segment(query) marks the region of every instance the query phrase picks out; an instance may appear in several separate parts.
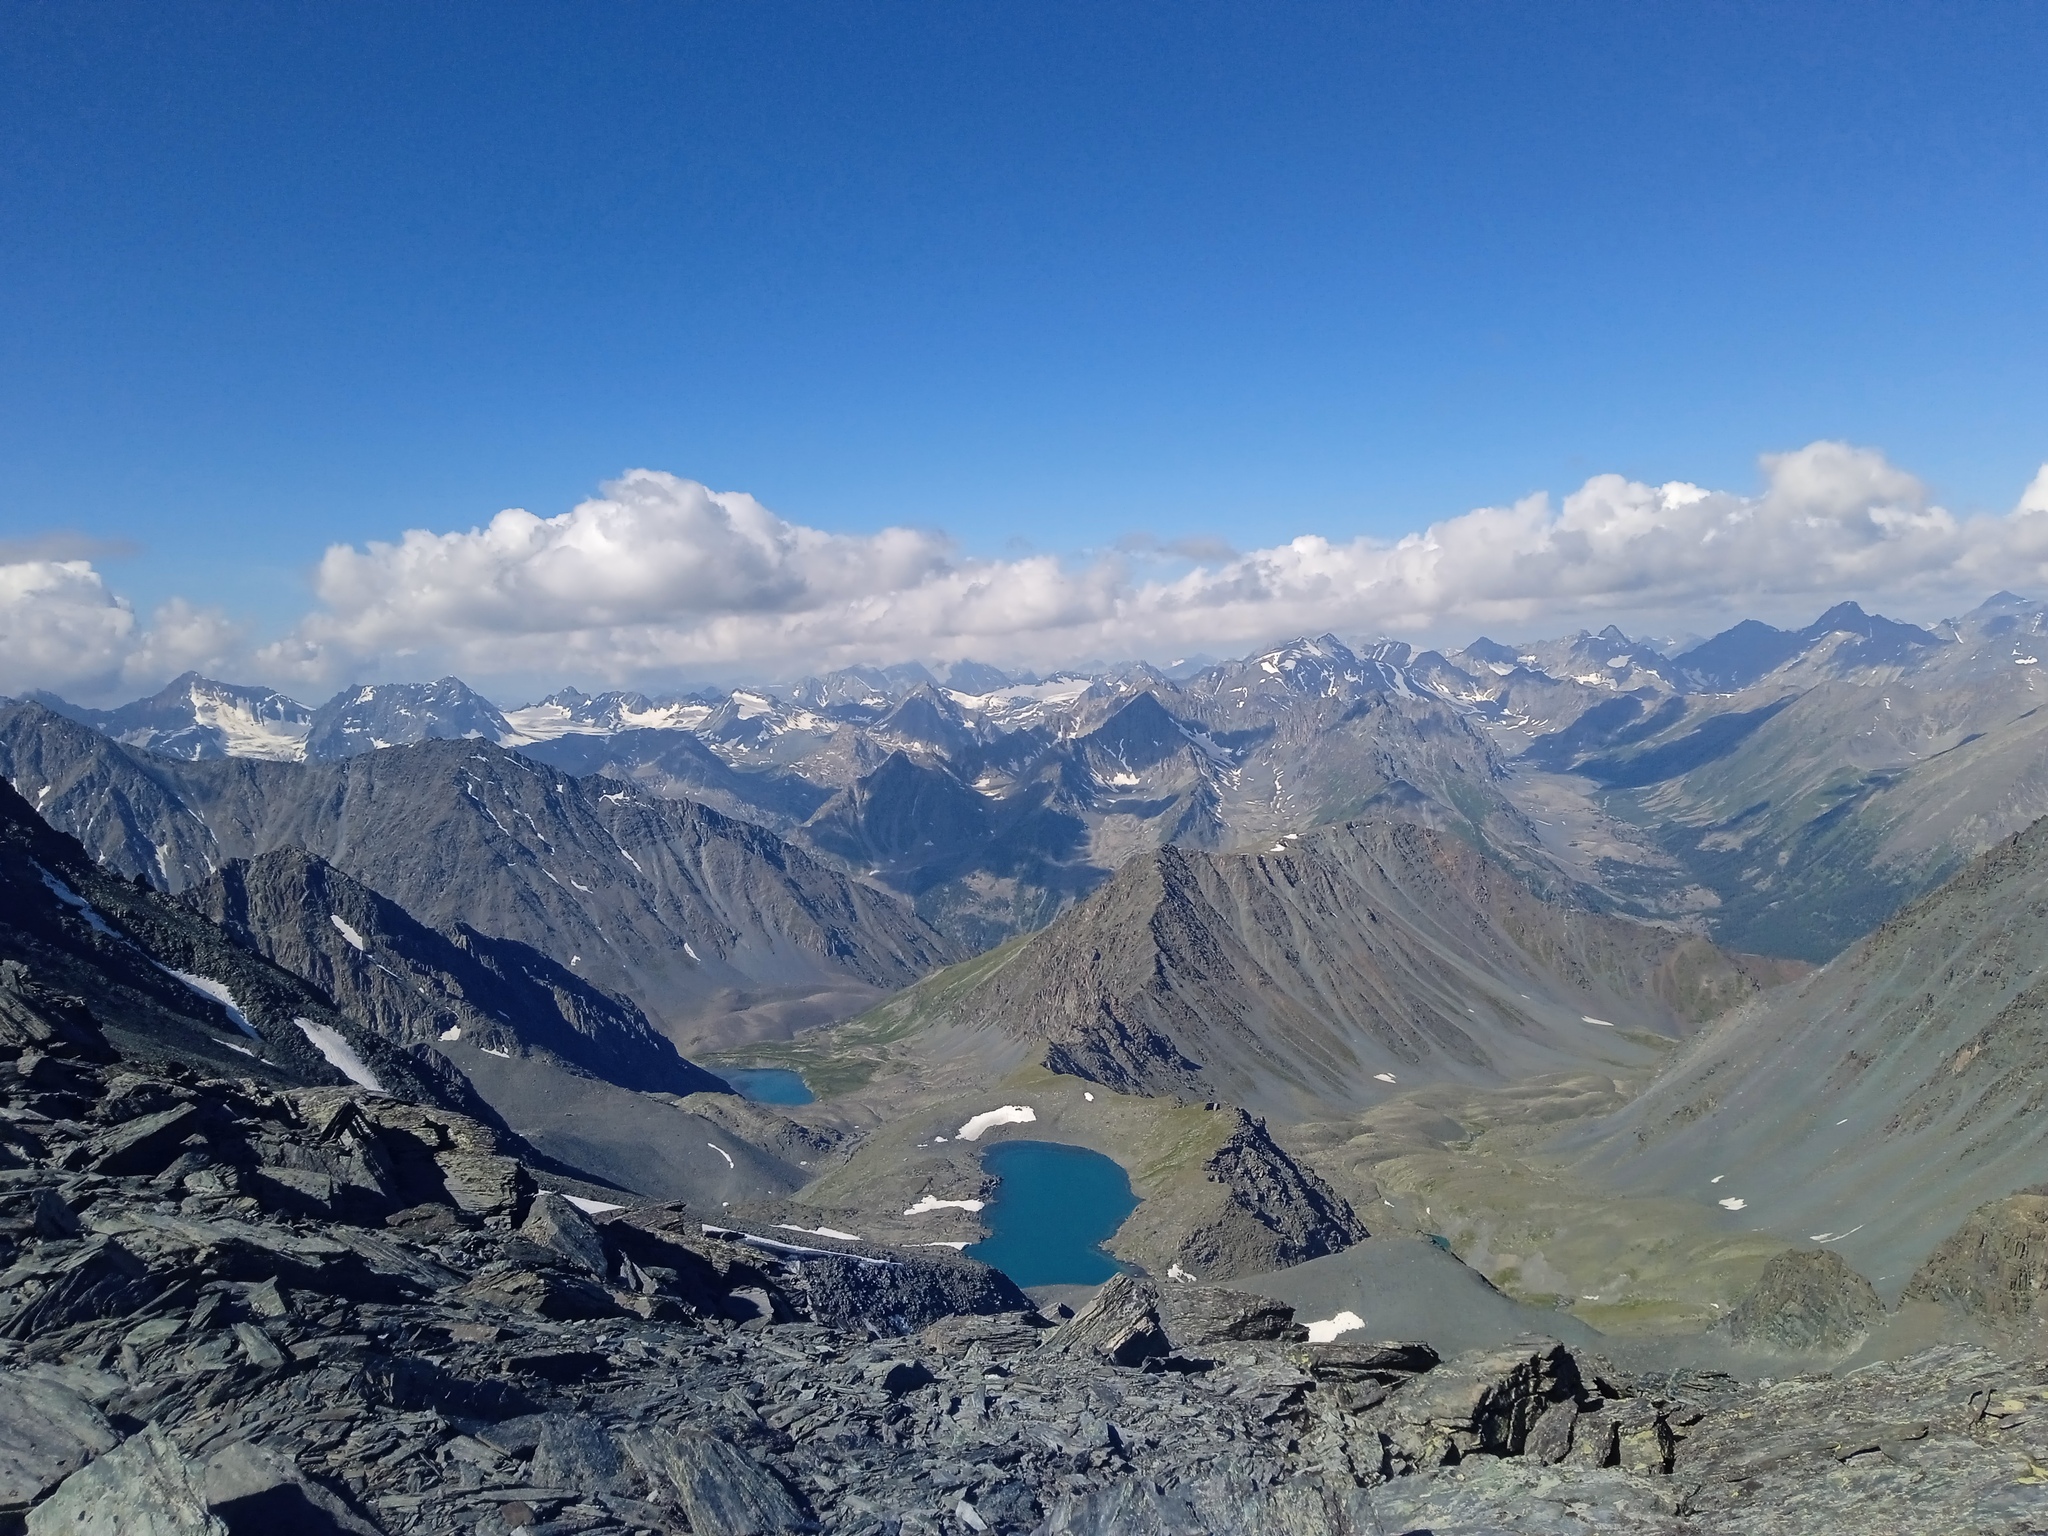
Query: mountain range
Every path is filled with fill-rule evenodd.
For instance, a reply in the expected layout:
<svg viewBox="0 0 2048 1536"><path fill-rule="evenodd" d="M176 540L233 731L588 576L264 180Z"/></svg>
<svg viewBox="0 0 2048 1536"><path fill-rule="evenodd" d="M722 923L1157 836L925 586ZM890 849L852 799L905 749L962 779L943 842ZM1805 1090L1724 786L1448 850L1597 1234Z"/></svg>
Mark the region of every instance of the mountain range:
<svg viewBox="0 0 2048 1536"><path fill-rule="evenodd" d="M269 691L184 676L147 700L100 712L40 694L35 702L153 759L338 762L388 746L461 739L508 749L577 777L605 776L653 800L686 800L766 828L827 866L905 899L961 953L1034 929L1099 886L1134 853L1166 844L1223 851L1259 847L1288 832L1365 817L1392 817L1455 832L1539 887L1609 911L1694 924L1731 948L1820 961L2048 806L2035 704L2044 605L2002 592L1961 617L1925 629L1840 604L1798 630L1745 621L1674 656L1614 629L1509 645L1483 638L1449 652L1309 637L1234 661L1162 671L1142 664L1041 677L959 662L941 679L923 667L855 668L778 687L752 686L666 697L564 690L537 703L501 709L459 682L353 685L314 709ZM109 782L88 813L50 812L127 868L151 868L141 842L194 869L220 857L193 825L125 801L126 785ZM50 783L16 706L8 715L9 774L36 796Z"/></svg>
<svg viewBox="0 0 2048 1536"><path fill-rule="evenodd" d="M1564 1486L1652 1511L1685 1442L1723 1436L1731 1509L1781 1464L1975 1466L1944 1507L1980 1509L2031 1425L2009 1364L2048 1335L2048 834L2033 695L2045 609L2005 594L1931 629L1839 606L1797 631L1747 622L1673 655L1617 630L1435 653L1317 636L1231 662L1020 679L983 666L857 668L796 684L663 699L572 692L504 710L459 683L354 686L320 707L191 676L149 700L98 713L45 697L0 702L0 1163L1 1312L24 1367L0 1373L0 1441L28 1444L19 1383L107 1404L107 1425L204 1424L221 1383L305 1382L428 1426L467 1493L492 1476L489 1527L663 1528L654 1484L578 1504L609 1472L562 1459L600 1389L548 1416L426 1414L445 1350L400 1366L382 1337L396 1265L421 1300L405 1348L506 1344L520 1379L614 1381L626 1365L760 1353L792 1402L720 1388L738 1440L808 1457L819 1443L887 1461L893 1441L815 1424L798 1379L845 1326L865 1364L832 1369L890 1427L1017 1434L1023 1361L1069 1361L1077 1384L1037 1438L1126 1492L1133 1402L1161 1408L1145 1445L1200 1461L1194 1394L1243 1403L1313 1469L1301 1488L1379 1491L1497 1448ZM1093 1295L1017 1288L962 1254L1038 1195L1049 1235L1095 1198L1033 1168L1107 1157L1101 1250L1127 1269ZM1761 1368L1807 1373L1774 1421L1689 1407ZM1881 1381L1926 1378L1950 1419L1895 1423ZM695 1472L691 1529L759 1527ZM1084 1529L1021 1514L959 1500L950 1518L965 1529ZM983 1387L925 1403L926 1358L975 1370ZM588 1351L517 1344L568 1323L604 1328ZM1363 1330L1476 1343L1449 1361L1423 1342L1345 1342ZM1572 1391L1537 1405L1514 1395L1575 1360ZM412 1491L371 1501L392 1529L421 1505ZM875 1506L838 1501L839 1529L869 1533ZM292 1254L289 1291L246 1245ZM783 1113L732 1090L816 1097ZM44 1502L40 1518L106 1498L84 1490ZM1839 1384L1854 1409L1816 1406L1811 1383ZM1942 1341L1897 1370L1852 1367ZM344 1309L317 1285L371 1286Z"/></svg>
<svg viewBox="0 0 2048 1536"><path fill-rule="evenodd" d="M134 750L31 702L0 708L0 761L47 819L75 835L109 868L180 892L213 878L224 865L290 847L315 855L437 930L458 927L524 945L585 980L628 999L683 1045L732 1030L771 1034L850 1010L954 957L951 946L894 897L824 864L760 826L599 777L578 779L480 740L436 739L340 759L290 763L241 758L167 759Z"/></svg>

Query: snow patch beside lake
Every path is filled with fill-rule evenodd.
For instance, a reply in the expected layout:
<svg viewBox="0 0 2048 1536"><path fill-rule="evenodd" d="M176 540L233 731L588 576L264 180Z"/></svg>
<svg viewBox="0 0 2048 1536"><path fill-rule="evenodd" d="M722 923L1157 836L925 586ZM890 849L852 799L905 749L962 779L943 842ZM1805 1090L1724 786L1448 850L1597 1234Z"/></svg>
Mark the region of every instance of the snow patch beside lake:
<svg viewBox="0 0 2048 1536"><path fill-rule="evenodd" d="M1031 1106L1005 1105L971 1117L955 1133L958 1140L977 1141L985 1131L999 1125L1030 1123L1036 1120L1035 1110Z"/></svg>
<svg viewBox="0 0 2048 1536"><path fill-rule="evenodd" d="M902 1213L907 1217L942 1209L957 1209L970 1212L978 1212L984 1208L985 1202L979 1199L947 1200L930 1195L926 1195Z"/></svg>

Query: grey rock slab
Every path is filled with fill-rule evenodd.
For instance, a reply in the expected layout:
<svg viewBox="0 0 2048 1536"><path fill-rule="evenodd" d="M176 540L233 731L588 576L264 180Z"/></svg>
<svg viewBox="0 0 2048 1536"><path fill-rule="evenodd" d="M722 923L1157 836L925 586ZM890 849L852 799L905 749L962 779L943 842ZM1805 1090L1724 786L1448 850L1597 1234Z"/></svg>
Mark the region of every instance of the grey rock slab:
<svg viewBox="0 0 2048 1536"><path fill-rule="evenodd" d="M1172 1283L1160 1291L1161 1310L1171 1342L1179 1351L1231 1341L1266 1341L1306 1337L1305 1330L1294 1323L1294 1309L1286 1303L1255 1294L1204 1284Z"/></svg>
<svg viewBox="0 0 2048 1536"><path fill-rule="evenodd" d="M573 1489L583 1493L631 1494L635 1483L617 1443L600 1422L586 1416L549 1414L540 1421L530 1473L535 1485Z"/></svg>
<svg viewBox="0 0 2048 1536"><path fill-rule="evenodd" d="M272 1447L247 1441L234 1443L213 1454L205 1466L202 1485L210 1508L234 1536L379 1536L378 1529L334 1492L305 1477L291 1457Z"/></svg>
<svg viewBox="0 0 2048 1536"><path fill-rule="evenodd" d="M0 1375L0 1508L21 1508L41 1496L94 1457L115 1447L119 1438L96 1408L62 1385L25 1372L10 1371Z"/></svg>
<svg viewBox="0 0 2048 1536"><path fill-rule="evenodd" d="M695 1536L772 1536L776 1533L816 1531L819 1524L805 1512L782 1481L748 1453L722 1439L691 1431L646 1435L629 1443L629 1450L650 1472L664 1476L674 1489Z"/></svg>
<svg viewBox="0 0 2048 1536"><path fill-rule="evenodd" d="M153 1424L68 1477L49 1498L28 1514L27 1536L231 1536L230 1528L209 1510L203 1491L202 1474L158 1426Z"/></svg>

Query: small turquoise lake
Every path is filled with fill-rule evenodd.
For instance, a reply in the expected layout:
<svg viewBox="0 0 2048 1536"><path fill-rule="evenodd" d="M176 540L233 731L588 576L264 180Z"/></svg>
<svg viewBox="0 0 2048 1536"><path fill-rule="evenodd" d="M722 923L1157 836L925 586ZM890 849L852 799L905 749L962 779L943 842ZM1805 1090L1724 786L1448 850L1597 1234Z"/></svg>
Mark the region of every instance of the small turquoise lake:
<svg viewBox="0 0 2048 1536"><path fill-rule="evenodd" d="M1095 1284L1107 1279L1123 1267L1101 1248L1139 1203L1123 1167L1107 1156L1081 1147L1033 1140L1008 1140L991 1145L981 1158L984 1169L1000 1181L988 1208L980 1214L992 1235L965 1252L1001 1271L1020 1287L1062 1284Z"/></svg>
<svg viewBox="0 0 2048 1536"><path fill-rule="evenodd" d="M718 1074L742 1097L754 1102L779 1105L799 1105L814 1102L815 1096L797 1071L781 1068L733 1068L719 1070Z"/></svg>

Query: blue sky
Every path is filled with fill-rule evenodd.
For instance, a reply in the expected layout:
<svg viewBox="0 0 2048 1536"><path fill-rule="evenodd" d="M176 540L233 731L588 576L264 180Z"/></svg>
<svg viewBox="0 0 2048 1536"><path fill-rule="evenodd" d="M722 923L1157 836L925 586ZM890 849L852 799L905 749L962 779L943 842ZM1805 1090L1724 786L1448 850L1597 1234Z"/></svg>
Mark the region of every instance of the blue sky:
<svg viewBox="0 0 2048 1536"><path fill-rule="evenodd" d="M556 516L632 466L748 493L802 527L858 535L896 524L944 531L967 557L1089 552L1135 532L1256 549L1303 535L1387 537L1604 472L1757 493L1759 456L1830 438L1878 449L1956 514L2008 511L2047 455L2048 19L2033 5L351 5L0 5L0 539L70 528L107 542L95 566L144 613L175 593L272 635L308 609L323 548L480 524L508 505Z"/></svg>

